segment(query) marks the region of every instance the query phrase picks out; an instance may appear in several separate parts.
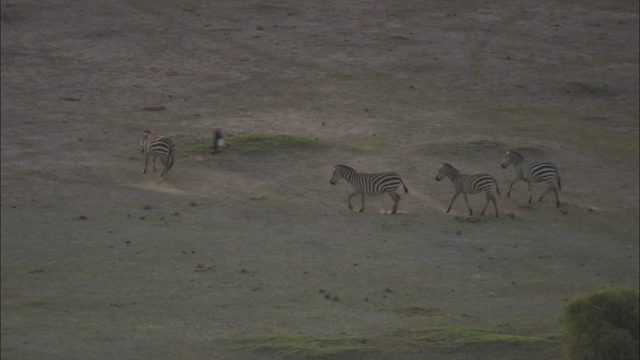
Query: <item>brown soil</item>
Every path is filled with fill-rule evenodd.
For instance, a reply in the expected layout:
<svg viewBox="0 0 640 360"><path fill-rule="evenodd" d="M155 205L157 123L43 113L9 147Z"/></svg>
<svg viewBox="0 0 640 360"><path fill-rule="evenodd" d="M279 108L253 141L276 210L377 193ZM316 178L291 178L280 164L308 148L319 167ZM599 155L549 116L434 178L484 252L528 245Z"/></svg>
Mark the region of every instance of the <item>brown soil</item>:
<svg viewBox="0 0 640 360"><path fill-rule="evenodd" d="M2 143L2 359L313 358L561 359L559 316L566 302L578 294L609 286L638 286L639 190L638 126L639 106L638 1L562 1L549 4L533 1L428 2L362 1L324 2L197 1L2 1ZM367 172L395 171L401 174L411 193L402 196L399 215L383 215L393 204L388 196L367 199L364 213L347 210L348 184L329 185L333 165L341 162ZM520 149L527 157L555 161L562 177L561 207L555 209L552 196L528 206L526 183L517 184L510 198L505 197L514 169L500 169L501 156L510 148ZM461 196L448 214L444 213L454 192L448 180L437 182L433 179L444 160L466 172L489 172L498 179L503 195L497 200L501 216L495 220L491 206L485 216L469 217ZM141 174L144 159L138 148L138 134L146 128L174 138L178 149L175 165L164 182L157 173ZM318 146L296 147L286 141L249 153L229 135L281 134L314 140ZM206 148L216 127L222 129L231 145L223 154L211 155ZM487 331L493 338L471 339L469 329ZM478 214L485 199L475 194L469 200ZM444 328L450 333L436 340L429 331ZM534 200L544 191L544 185L535 184ZM507 341L501 335L514 335L521 341Z"/></svg>

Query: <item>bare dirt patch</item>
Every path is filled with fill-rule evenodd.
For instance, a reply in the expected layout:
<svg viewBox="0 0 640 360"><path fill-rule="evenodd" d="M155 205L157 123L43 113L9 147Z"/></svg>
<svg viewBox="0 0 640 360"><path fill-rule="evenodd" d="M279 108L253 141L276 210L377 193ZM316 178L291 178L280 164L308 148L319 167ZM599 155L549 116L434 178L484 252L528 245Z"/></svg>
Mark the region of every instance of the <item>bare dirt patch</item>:
<svg viewBox="0 0 640 360"><path fill-rule="evenodd" d="M638 286L639 149L638 144L638 2L559 2L554 4L501 2L394 2L126 1L94 2L2 0L2 145L2 358L90 359L111 358L337 358L540 359L561 358L559 315L568 298L607 286ZM411 192L401 198L398 215L384 215L393 206L389 197L368 198L363 214L347 210L349 188L345 182L329 185L333 165L343 163L365 172L397 171ZM449 182L435 182L435 175L444 160L465 172L489 172L498 179L503 195L497 200L501 216L469 217L462 198L445 214L453 190ZM505 196L514 169L502 170L499 162L509 148L531 158L555 161L562 177L561 208L555 208L552 197L528 206L526 184L518 184L509 198ZM145 174L136 138L144 128L176 139L176 163L165 182L156 171ZM222 128L231 146L222 154L209 154L214 128ZM470 196L474 213L481 210L483 195ZM545 190L540 184L534 186L534 200Z"/></svg>

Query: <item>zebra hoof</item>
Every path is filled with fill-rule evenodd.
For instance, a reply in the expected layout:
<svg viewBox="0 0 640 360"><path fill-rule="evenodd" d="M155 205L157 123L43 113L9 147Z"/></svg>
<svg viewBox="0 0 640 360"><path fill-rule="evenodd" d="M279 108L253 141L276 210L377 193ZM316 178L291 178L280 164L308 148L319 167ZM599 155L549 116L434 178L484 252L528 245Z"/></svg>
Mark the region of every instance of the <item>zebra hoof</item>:
<svg viewBox="0 0 640 360"><path fill-rule="evenodd" d="M366 209L363 208L358 211L358 212L362 212Z"/></svg>

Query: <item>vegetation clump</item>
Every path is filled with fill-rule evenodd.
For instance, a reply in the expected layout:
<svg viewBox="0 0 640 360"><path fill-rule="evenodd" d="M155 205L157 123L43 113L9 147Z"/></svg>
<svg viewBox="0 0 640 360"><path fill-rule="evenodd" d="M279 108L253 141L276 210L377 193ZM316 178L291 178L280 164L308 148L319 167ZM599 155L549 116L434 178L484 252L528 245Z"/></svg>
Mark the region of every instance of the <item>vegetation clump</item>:
<svg viewBox="0 0 640 360"><path fill-rule="evenodd" d="M249 133L245 134L241 134L229 137L225 139L229 147L235 151L245 155L266 153L283 150L287 151L305 149L309 149L321 147L321 144L317 141L306 138L281 134L272 134Z"/></svg>
<svg viewBox="0 0 640 360"><path fill-rule="evenodd" d="M565 328L565 333L563 339L565 354L570 360L579 360L638 359L640 350L639 341L639 316L640 298L638 290L629 288L616 288L603 290L577 297L566 306L562 318L562 322Z"/></svg>

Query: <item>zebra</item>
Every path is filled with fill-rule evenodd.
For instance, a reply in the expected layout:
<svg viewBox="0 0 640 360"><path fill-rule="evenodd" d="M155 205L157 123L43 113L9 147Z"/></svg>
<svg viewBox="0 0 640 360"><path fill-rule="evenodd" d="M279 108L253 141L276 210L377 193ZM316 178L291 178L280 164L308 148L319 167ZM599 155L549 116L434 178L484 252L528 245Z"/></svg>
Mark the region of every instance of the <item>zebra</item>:
<svg viewBox="0 0 640 360"><path fill-rule="evenodd" d="M400 185L403 186L405 194L409 192L400 176L394 172L386 172L370 174L368 173L359 173L352 168L346 165L335 165L333 174L330 180L331 185L335 185L340 178L344 178L351 186L353 191L348 198L348 205L349 209L353 209L351 202L352 197L361 194L362 207L358 212L363 212L365 208L365 194L372 196L377 196L386 193L393 199L394 205L391 214L396 214L400 198L397 192Z"/></svg>
<svg viewBox="0 0 640 360"><path fill-rule="evenodd" d="M454 186L455 192L446 212L449 213L453 203L460 193L464 194L464 199L469 209L469 215L473 217L473 212L468 202L467 194L476 194L480 192L484 192L487 200L481 214L483 216L490 201L493 202L496 219L498 216L498 209L496 200L493 194L493 189L494 183L498 196L500 192L496 179L491 175L487 173L463 174L457 169L450 164L445 162L443 164L435 178L437 182L447 176L452 182Z"/></svg>
<svg viewBox="0 0 640 360"><path fill-rule="evenodd" d="M165 179L169 171L173 165L174 159L175 146L171 138L155 135L149 130L144 130L140 137L140 144L141 150L145 155L145 166L142 173L146 173L150 156L152 156L153 170L155 173L156 169L155 162L157 157L160 157L161 162L164 167L161 177Z"/></svg>
<svg viewBox="0 0 640 360"><path fill-rule="evenodd" d="M520 180L526 181L528 185L529 195L528 203L532 204L532 198L531 183L547 182L548 186L547 190L541 195L538 201L541 201L545 195L551 191L555 192L556 203L556 207L560 207L560 203L558 194L558 190L561 190L561 180L556 165L549 162L526 162L521 154L510 149L505 155L500 166L505 170L510 164L515 167L516 177L511 182L506 196L509 197L514 184Z"/></svg>

